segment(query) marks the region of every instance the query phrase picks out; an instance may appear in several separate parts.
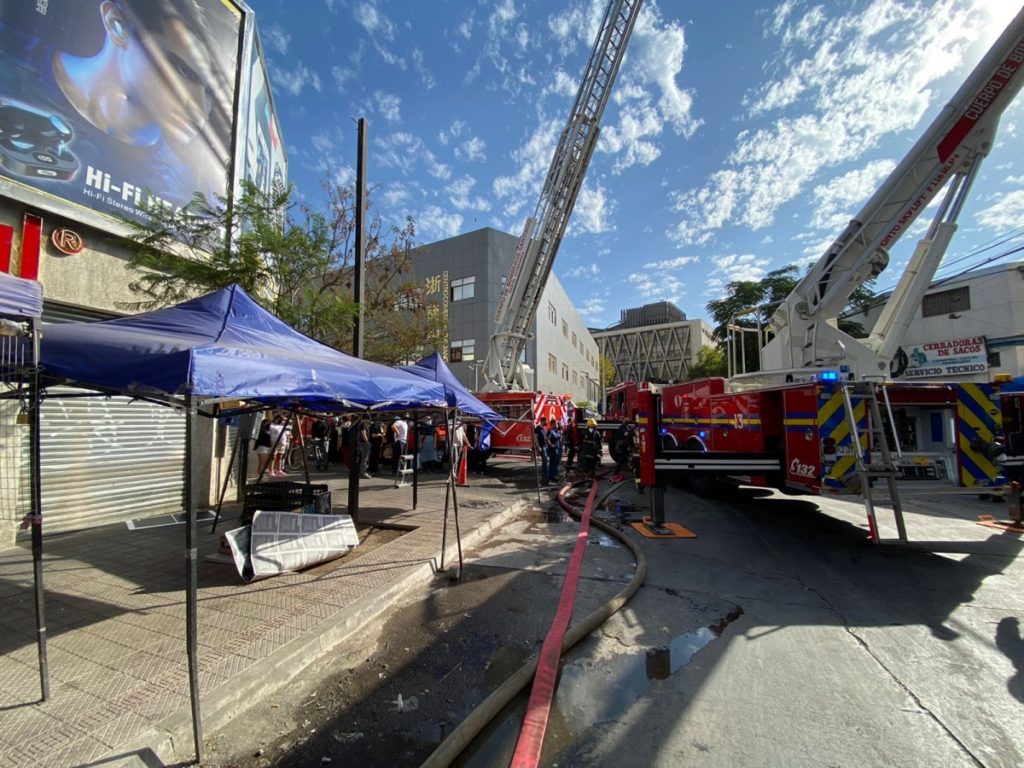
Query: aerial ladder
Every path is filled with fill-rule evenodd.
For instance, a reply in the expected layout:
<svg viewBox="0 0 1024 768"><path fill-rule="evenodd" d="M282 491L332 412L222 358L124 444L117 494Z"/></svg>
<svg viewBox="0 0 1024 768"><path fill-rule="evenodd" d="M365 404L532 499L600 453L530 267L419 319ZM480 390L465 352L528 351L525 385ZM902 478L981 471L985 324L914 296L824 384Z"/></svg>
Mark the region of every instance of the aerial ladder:
<svg viewBox="0 0 1024 768"><path fill-rule="evenodd" d="M800 380L801 376L822 368L839 370L844 381L883 380L890 376L890 364L956 230L958 217L981 165L993 145L1000 117L1024 84L1024 10L1021 10L897 167L774 313L767 326L771 339L762 350L761 371L732 377L731 388L741 390ZM890 249L943 189L949 186L925 235L921 239L867 339L856 339L837 329L837 318L858 288L881 273L888 265Z"/></svg>
<svg viewBox="0 0 1024 768"><path fill-rule="evenodd" d="M1024 83L1024 8L1015 17L913 147L773 314L768 323L769 340L760 351L760 370L707 381L680 384L671 394L674 421L660 422L667 405L656 392L641 393L640 409L649 415L640 436L641 482L652 487L653 520L661 520L662 489L668 478L681 475L695 482L707 477L747 479L793 492L860 492L864 497L872 541L880 540L872 495L876 483L887 485L900 541L907 538L895 481L898 473L884 428L879 395L889 404L884 383L899 374L900 345L956 230L958 220L981 164L994 144L999 120ZM929 225L866 339L856 339L838 329L838 319L857 289L887 269L890 249L944 190ZM659 435L674 426L682 448L665 448ZM748 418L757 423L757 429L746 430Z"/></svg>
<svg viewBox="0 0 1024 768"><path fill-rule="evenodd" d="M495 327L483 368L487 382L485 389L493 391L525 390L526 384L520 360L561 240L564 234L598 138L600 121L643 0L610 0L607 7L575 101L555 152L535 212L527 220L495 313Z"/></svg>

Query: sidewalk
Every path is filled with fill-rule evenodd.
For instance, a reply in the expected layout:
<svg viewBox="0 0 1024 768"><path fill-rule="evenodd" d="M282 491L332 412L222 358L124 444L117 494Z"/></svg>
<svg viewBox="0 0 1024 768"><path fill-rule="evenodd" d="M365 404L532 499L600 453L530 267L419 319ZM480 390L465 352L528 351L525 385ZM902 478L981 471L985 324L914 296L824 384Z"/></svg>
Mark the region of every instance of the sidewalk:
<svg viewBox="0 0 1024 768"><path fill-rule="evenodd" d="M133 530L120 524L44 538L44 576L51 700L41 703L36 639L31 550L28 542L0 551L0 651L0 766L160 765L194 758L185 648L183 525ZM226 506L215 535L207 522L199 525L198 661L204 734L231 719L250 702L283 684L300 668L345 640L385 612L398 595L429 581L440 560L445 493L444 474L420 476L417 508L412 510L412 486L395 488L390 475L362 481L359 525L389 529L387 542L301 572L244 585L233 565L203 559L216 552L221 533L235 527L241 505ZM488 536L523 505L537 502L532 464L496 461L485 476L470 475L470 486L457 488L463 546ZM347 483L335 470L314 476L311 481L330 484L335 511L345 508ZM450 515L445 566L458 561L453 520Z"/></svg>

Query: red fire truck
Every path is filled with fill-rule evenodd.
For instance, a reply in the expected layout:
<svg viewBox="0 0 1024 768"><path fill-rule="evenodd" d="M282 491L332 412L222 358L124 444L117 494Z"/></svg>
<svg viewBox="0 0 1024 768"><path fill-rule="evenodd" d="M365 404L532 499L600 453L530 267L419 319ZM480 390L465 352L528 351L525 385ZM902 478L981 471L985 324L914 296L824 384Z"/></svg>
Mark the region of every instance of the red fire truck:
<svg viewBox="0 0 1024 768"><path fill-rule="evenodd" d="M564 425L572 422L574 407L570 396L528 391L480 392L474 395L504 417L490 434L490 451L496 453L530 453L533 445L533 427L542 418L546 420L553 418Z"/></svg>
<svg viewBox="0 0 1024 768"><path fill-rule="evenodd" d="M991 453L998 411L987 392L975 385L951 384L925 389L884 383L902 375L900 343L956 230L956 222L982 162L992 147L1000 117L1024 83L1024 12L1020 11L946 106L866 204L776 310L770 320L756 371L653 389L635 389L641 481L651 487L656 520L666 479L681 475L699 486L724 476L800 492L860 492L864 495L873 539L878 539L870 493L875 479L884 478L894 499L901 456L891 450L889 436L896 421L892 406L934 408L934 441L954 440L957 476L966 485L988 472L970 468ZM856 290L888 267L890 249L944 188L945 194L868 337L855 339L839 329L837 319ZM632 395L627 389L617 394L628 415ZM898 502L894 503L900 539L906 538ZM892 425L886 431L881 402Z"/></svg>

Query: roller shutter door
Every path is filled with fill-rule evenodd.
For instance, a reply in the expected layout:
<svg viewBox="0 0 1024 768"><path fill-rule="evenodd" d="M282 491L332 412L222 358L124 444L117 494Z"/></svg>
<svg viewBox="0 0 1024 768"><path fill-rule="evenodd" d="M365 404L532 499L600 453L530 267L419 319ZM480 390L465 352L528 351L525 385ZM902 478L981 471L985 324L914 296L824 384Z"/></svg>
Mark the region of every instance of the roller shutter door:
<svg viewBox="0 0 1024 768"><path fill-rule="evenodd" d="M174 408L117 397L71 397L77 390L53 388L44 402L41 415L41 466L44 527L47 532L65 531L180 510L184 505L185 416Z"/></svg>

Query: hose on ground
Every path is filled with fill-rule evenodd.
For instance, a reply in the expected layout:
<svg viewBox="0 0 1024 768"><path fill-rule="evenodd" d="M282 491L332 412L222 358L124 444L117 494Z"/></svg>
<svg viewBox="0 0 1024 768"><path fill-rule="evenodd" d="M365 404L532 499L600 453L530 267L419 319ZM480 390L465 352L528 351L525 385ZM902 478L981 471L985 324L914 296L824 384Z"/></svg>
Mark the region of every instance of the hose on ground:
<svg viewBox="0 0 1024 768"><path fill-rule="evenodd" d="M448 768L473 740L532 680L535 674L538 661L536 654L496 689L460 723L422 764L420 768ZM647 560L638 545L614 527L593 518L591 523L621 542L632 552L636 561L636 571L629 583L613 597L590 613L581 621L570 626L564 637L561 650L561 656L589 635L629 602L642 585L647 572ZM558 503L575 518L579 520L579 514L565 499L567 491L583 483L575 483L564 487L558 493ZM623 484L619 483L610 487L599 499L595 499L595 507L606 499Z"/></svg>

